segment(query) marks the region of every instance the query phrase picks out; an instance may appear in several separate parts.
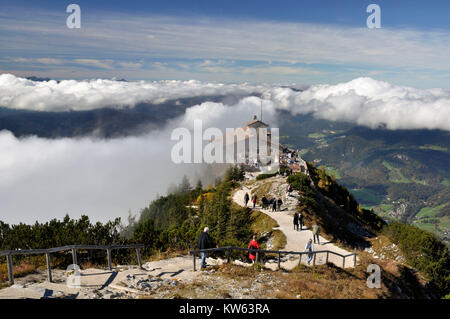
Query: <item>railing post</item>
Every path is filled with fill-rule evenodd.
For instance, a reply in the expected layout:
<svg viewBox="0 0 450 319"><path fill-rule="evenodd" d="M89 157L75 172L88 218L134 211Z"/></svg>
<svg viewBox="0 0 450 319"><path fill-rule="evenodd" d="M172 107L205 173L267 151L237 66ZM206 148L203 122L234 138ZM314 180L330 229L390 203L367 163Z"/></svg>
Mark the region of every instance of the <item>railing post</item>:
<svg viewBox="0 0 450 319"><path fill-rule="evenodd" d="M313 266L317 265L316 264L316 254L314 251L313 262Z"/></svg>
<svg viewBox="0 0 450 319"><path fill-rule="evenodd" d="M227 263L230 263L231 261L231 248L228 248L227 252L228 250L227 259Z"/></svg>
<svg viewBox="0 0 450 319"><path fill-rule="evenodd" d="M11 254L9 254L5 257L7 257L7 265L9 281L12 286L14 284L13 267L13 266Z"/></svg>
<svg viewBox="0 0 450 319"><path fill-rule="evenodd" d="M303 255L303 253L300 253L299 256L299 266L301 264L301 260Z"/></svg>
<svg viewBox="0 0 450 319"><path fill-rule="evenodd" d="M50 261L50 253L48 252L46 252L46 257L47 269L48 281L51 282L52 282L51 264Z"/></svg>
<svg viewBox="0 0 450 319"><path fill-rule="evenodd" d="M278 269L281 269L281 253L278 253Z"/></svg>
<svg viewBox="0 0 450 319"><path fill-rule="evenodd" d="M142 268L141 256L140 252L140 248L136 248L137 258L137 260L139 268Z"/></svg>
<svg viewBox="0 0 450 319"><path fill-rule="evenodd" d="M343 264L342 268L345 268L345 255L343 258Z"/></svg>
<svg viewBox="0 0 450 319"><path fill-rule="evenodd" d="M326 254L326 264L328 264L329 256L329 251L327 251Z"/></svg>
<svg viewBox="0 0 450 319"><path fill-rule="evenodd" d="M354 249L354 267L356 267L357 261L357 252L355 251L357 251L355 247Z"/></svg>
<svg viewBox="0 0 450 319"><path fill-rule="evenodd" d="M196 270L196 255L197 254L193 253L193 261L194 273Z"/></svg>
<svg viewBox="0 0 450 319"><path fill-rule="evenodd" d="M111 252L111 250L109 247L107 250L107 256L108 268L111 272L112 268Z"/></svg>
<svg viewBox="0 0 450 319"><path fill-rule="evenodd" d="M257 250L256 253L255 263L258 264L259 257L259 253Z"/></svg>
<svg viewBox="0 0 450 319"><path fill-rule="evenodd" d="M72 252L73 264L75 265L79 264L77 262L77 254L75 246L73 249L72 247Z"/></svg>

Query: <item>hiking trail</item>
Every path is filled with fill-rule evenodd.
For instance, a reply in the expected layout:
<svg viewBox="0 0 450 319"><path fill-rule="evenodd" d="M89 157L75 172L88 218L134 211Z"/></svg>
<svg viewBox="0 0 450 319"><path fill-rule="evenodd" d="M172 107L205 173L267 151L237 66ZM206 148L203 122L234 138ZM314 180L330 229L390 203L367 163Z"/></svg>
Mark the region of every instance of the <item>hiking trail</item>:
<svg viewBox="0 0 450 319"><path fill-rule="evenodd" d="M266 183L271 183L270 189L268 195L277 198L281 197L283 204L280 212L271 212L270 209L262 209L261 205L256 205L255 209L259 210L273 219L278 223L279 227L273 228L282 231L286 238L286 243L285 247L279 250L290 251L304 251L308 240L314 238L311 230L304 227L302 231L294 230L293 217L298 205L298 193L294 190L288 197L287 190L287 183L285 177L278 176L258 181L251 181L252 184L244 185L234 193L232 197L234 202L245 208L244 196L246 192L252 197L251 191ZM314 244L314 250L329 250L344 255L352 253L339 247L329 242L319 234L320 244ZM282 257L281 266L286 269L292 269L298 264L299 256L289 255ZM333 254L329 254L329 261L339 267L342 267L342 258ZM316 264L325 264L326 258L326 254L317 254L316 259ZM276 260L272 263L266 263L265 267L275 270L278 266ZM353 261L347 258L345 268L353 268ZM307 264L306 260L306 256L302 256L302 263ZM256 176L251 175L247 175L252 179ZM252 204L250 199L249 204Z"/></svg>

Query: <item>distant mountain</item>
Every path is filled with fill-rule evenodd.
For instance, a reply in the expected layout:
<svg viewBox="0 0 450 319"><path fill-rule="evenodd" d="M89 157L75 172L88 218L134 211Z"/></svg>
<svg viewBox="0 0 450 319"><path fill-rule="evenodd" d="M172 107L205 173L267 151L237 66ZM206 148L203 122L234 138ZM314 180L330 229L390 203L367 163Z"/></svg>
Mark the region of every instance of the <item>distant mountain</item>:
<svg viewBox="0 0 450 319"><path fill-rule="evenodd" d="M28 80L40 82L47 82L53 79L47 78L43 78L34 76L31 76L26 78ZM57 82L59 82L58 80Z"/></svg>
<svg viewBox="0 0 450 319"><path fill-rule="evenodd" d="M175 118L184 114L186 108L208 101L219 102L229 101L231 97L221 96L204 96L198 97L176 99L157 104L147 103L139 103L133 107L123 108L106 108L84 111L52 112L47 112L11 109L0 106L0 131L4 129L11 131L14 135L20 137L32 135L36 135L40 137L51 138L85 136L93 134L108 138L132 135L138 135L143 132L164 127L168 120Z"/></svg>
<svg viewBox="0 0 450 319"><path fill-rule="evenodd" d="M338 179L340 183L349 188L357 200L366 208L372 209L387 220L399 219L416 225L421 228L435 233L449 245L450 238L450 132L438 130L402 130L372 129L348 123L338 123L315 119L309 115L292 117L287 114L280 115L281 141L299 149L303 157L319 166L323 166Z"/></svg>

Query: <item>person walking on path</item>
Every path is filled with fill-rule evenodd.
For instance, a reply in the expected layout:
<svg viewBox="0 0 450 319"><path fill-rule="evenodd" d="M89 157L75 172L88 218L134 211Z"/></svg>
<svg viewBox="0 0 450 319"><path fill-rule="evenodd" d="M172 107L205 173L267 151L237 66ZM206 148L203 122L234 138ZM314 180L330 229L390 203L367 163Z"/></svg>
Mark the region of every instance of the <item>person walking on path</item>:
<svg viewBox="0 0 450 319"><path fill-rule="evenodd" d="M313 257L314 253L314 247L311 239L309 239L305 247L305 251L309 252L308 253L307 262L309 266Z"/></svg>
<svg viewBox="0 0 450 319"><path fill-rule="evenodd" d="M300 226L300 231L302 231L302 227L304 226L303 219L303 215L301 212L299 213L298 222Z"/></svg>
<svg viewBox="0 0 450 319"><path fill-rule="evenodd" d="M297 212L295 212L293 220L294 227L295 228L293 229L298 231L299 225L299 213Z"/></svg>
<svg viewBox="0 0 450 319"><path fill-rule="evenodd" d="M282 201L280 197L277 201L277 210L280 211L281 211L281 206L283 202Z"/></svg>
<svg viewBox="0 0 450 319"><path fill-rule="evenodd" d="M268 201L266 197L264 195L261 200L262 204L262 209L266 209L267 207Z"/></svg>
<svg viewBox="0 0 450 319"><path fill-rule="evenodd" d="M203 249L214 248L214 247L218 248L218 244L217 246L209 235L209 228L205 227L203 232L200 234L197 245L197 249ZM206 263L206 252L201 252L201 269L206 268L207 264Z"/></svg>
<svg viewBox="0 0 450 319"><path fill-rule="evenodd" d="M255 208L257 199L257 195L255 193L252 198L253 206L253 208Z"/></svg>
<svg viewBox="0 0 450 319"><path fill-rule="evenodd" d="M272 207L272 212L275 212L277 208L277 202L275 198L273 198Z"/></svg>
<svg viewBox="0 0 450 319"><path fill-rule="evenodd" d="M244 196L245 207L247 207L249 199L249 196L247 192Z"/></svg>
<svg viewBox="0 0 450 319"><path fill-rule="evenodd" d="M316 243L316 237L317 239L317 243L320 244L319 236L320 230L320 229L319 225L315 224L314 224L312 228L314 243Z"/></svg>
<svg viewBox="0 0 450 319"><path fill-rule="evenodd" d="M256 240L256 235L253 235L253 239L251 240L249 244L248 249L260 249L260 247ZM253 264L255 263L256 256L251 252L249 254L249 258L251 259Z"/></svg>

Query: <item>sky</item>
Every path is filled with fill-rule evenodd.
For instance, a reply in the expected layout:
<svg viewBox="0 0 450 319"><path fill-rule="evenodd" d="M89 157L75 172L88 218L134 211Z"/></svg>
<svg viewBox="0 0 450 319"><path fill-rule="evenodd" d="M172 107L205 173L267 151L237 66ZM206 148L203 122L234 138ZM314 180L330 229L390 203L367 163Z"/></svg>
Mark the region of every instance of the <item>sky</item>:
<svg viewBox="0 0 450 319"><path fill-rule="evenodd" d="M81 7L81 29L69 29L66 25L66 6L72 2L56 1L8 1L0 0L0 73L9 73L20 76L35 76L59 79L124 78L128 80L195 80L233 83L322 84L335 84L366 76L399 85L406 85L419 88L448 88L450 84L450 34L450 1L265 1L72 1ZM367 5L377 3L381 9L381 29L370 29L366 27Z"/></svg>

